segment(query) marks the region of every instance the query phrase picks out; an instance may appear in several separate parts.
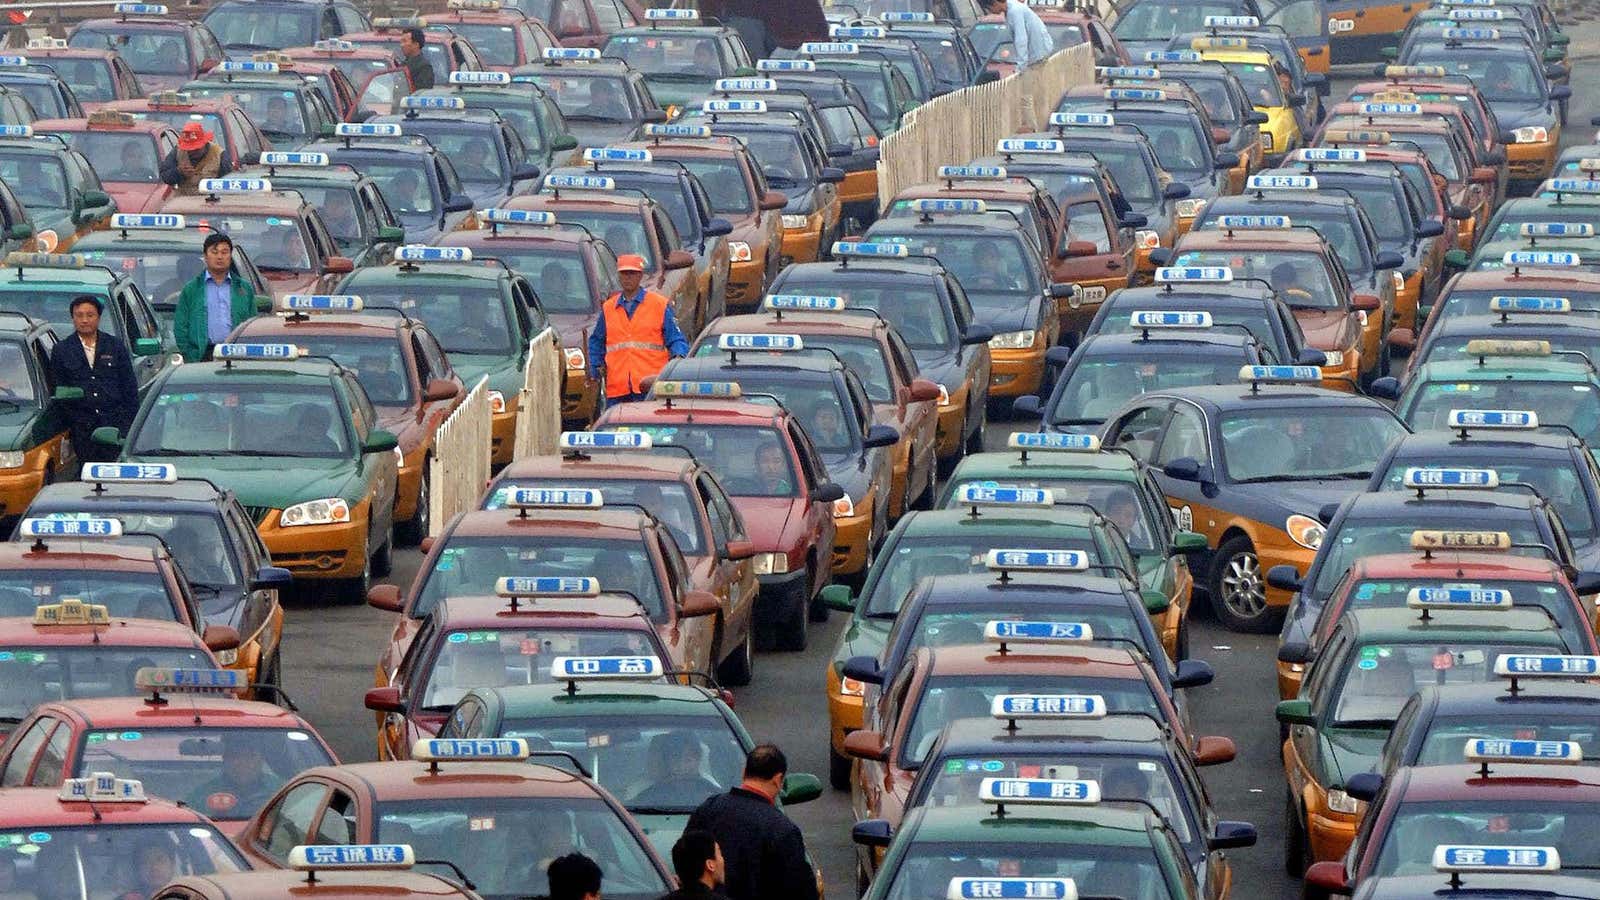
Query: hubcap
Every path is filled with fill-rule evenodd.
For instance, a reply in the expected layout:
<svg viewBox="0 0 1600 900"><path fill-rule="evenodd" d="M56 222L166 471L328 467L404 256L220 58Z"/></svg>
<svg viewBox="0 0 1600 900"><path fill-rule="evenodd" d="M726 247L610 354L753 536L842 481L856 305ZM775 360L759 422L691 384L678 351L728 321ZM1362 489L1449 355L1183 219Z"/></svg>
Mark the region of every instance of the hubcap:
<svg viewBox="0 0 1600 900"><path fill-rule="evenodd" d="M427 537L429 529L429 519L431 504L429 480L426 472L421 479L418 496L418 506L414 518L417 524L417 529L421 537Z"/></svg>
<svg viewBox="0 0 1600 900"><path fill-rule="evenodd" d="M1261 613L1266 607L1265 593L1258 557L1252 552L1243 552L1233 556L1226 562L1221 581L1224 602L1231 611L1242 618L1253 618Z"/></svg>

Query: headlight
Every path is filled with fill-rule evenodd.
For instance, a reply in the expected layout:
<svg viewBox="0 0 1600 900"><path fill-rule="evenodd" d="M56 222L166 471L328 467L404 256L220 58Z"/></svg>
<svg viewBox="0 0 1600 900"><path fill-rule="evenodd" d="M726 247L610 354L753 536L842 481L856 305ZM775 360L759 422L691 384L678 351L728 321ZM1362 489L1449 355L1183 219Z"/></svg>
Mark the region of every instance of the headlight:
<svg viewBox="0 0 1600 900"><path fill-rule="evenodd" d="M1189 218L1196 217L1204 210L1208 201L1202 198L1180 199L1175 206L1178 217Z"/></svg>
<svg viewBox="0 0 1600 900"><path fill-rule="evenodd" d="M1028 349L1033 347L1036 339L1036 332L1032 330L1001 333L997 334L988 341L990 349Z"/></svg>
<svg viewBox="0 0 1600 900"><path fill-rule="evenodd" d="M1327 799L1328 806L1331 811L1351 815L1357 814L1362 803L1341 790L1333 789L1328 792Z"/></svg>
<svg viewBox="0 0 1600 900"><path fill-rule="evenodd" d="M753 558L756 575L786 574L788 570L788 562L786 554L779 552L757 553Z"/></svg>
<svg viewBox="0 0 1600 900"><path fill-rule="evenodd" d="M1135 231L1136 248L1146 250L1154 249L1160 246L1160 237L1158 233L1152 230L1141 229Z"/></svg>
<svg viewBox="0 0 1600 900"><path fill-rule="evenodd" d="M1404 289L1405 285L1405 276L1399 272L1391 271L1391 277L1396 291L1400 291Z"/></svg>
<svg viewBox="0 0 1600 900"><path fill-rule="evenodd" d="M306 525L320 525L350 522L349 506L343 498L326 498L293 505L285 509L280 516L279 527L290 527Z"/></svg>
<svg viewBox="0 0 1600 900"><path fill-rule="evenodd" d="M583 351L578 348L564 348L563 353L567 370L581 370L585 368L585 359ZM503 409L503 394L501 401Z"/></svg>
<svg viewBox="0 0 1600 900"><path fill-rule="evenodd" d="M238 650L231 650L217 651L214 654L219 665L223 667L230 667L237 664Z"/></svg>
<svg viewBox="0 0 1600 900"><path fill-rule="evenodd" d="M1544 142L1549 140L1549 130L1543 126L1526 126L1514 129L1514 138L1516 143L1527 143Z"/></svg>
<svg viewBox="0 0 1600 900"><path fill-rule="evenodd" d="M839 692L841 696L851 696L860 697L864 695L864 683L855 679L841 676L839 688Z"/></svg>
<svg viewBox="0 0 1600 900"><path fill-rule="evenodd" d="M393 452L397 468L403 468L405 464L404 454L398 446L393 449Z"/></svg>
<svg viewBox="0 0 1600 900"><path fill-rule="evenodd" d="M833 514L837 517L847 517L855 515L855 508L852 500L848 494L833 502Z"/></svg>
<svg viewBox="0 0 1600 900"><path fill-rule="evenodd" d="M496 390L492 390L487 393L492 413L500 414L506 412L506 405L504 396L502 392Z"/></svg>
<svg viewBox="0 0 1600 900"><path fill-rule="evenodd" d="M951 400L949 392L945 386L939 385L939 392L937 402L940 407L945 407L951 405Z"/></svg>
<svg viewBox="0 0 1600 900"><path fill-rule="evenodd" d="M1262 131L1259 136L1261 145L1264 150L1273 151L1275 144L1272 133Z"/></svg>
<svg viewBox="0 0 1600 900"><path fill-rule="evenodd" d="M5 451L0 453L0 469L11 469L20 468L25 465L25 451Z"/></svg>
<svg viewBox="0 0 1600 900"><path fill-rule="evenodd" d="M1317 520L1307 516L1297 514L1289 517L1286 523L1285 530L1292 540L1303 547L1314 550L1318 548L1325 534L1325 527Z"/></svg>
<svg viewBox="0 0 1600 900"><path fill-rule="evenodd" d="M740 241L729 241L730 260L734 262L747 262L752 259L751 250L749 243Z"/></svg>
<svg viewBox="0 0 1600 900"><path fill-rule="evenodd" d="M669 120L676 119L682 111L682 107L678 105L672 104L665 109Z"/></svg>
<svg viewBox="0 0 1600 900"><path fill-rule="evenodd" d="M1305 670L1305 664L1294 663L1289 665L1289 672L1296 674L1302 674Z"/></svg>
<svg viewBox="0 0 1600 900"><path fill-rule="evenodd" d="M782 224L785 229L805 229L808 225L809 221L809 217L805 215L784 214L782 217Z"/></svg>
<svg viewBox="0 0 1600 900"><path fill-rule="evenodd" d="M184 364L184 359L182 355L178 353L171 354L170 360L172 365L176 366Z"/></svg>

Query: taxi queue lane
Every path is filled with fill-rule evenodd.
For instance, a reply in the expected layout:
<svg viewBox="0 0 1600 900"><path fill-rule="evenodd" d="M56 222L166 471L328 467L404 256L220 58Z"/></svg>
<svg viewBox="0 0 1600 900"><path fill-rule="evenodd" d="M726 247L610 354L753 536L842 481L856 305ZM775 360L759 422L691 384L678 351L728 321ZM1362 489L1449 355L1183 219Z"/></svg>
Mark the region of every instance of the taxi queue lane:
<svg viewBox="0 0 1600 900"><path fill-rule="evenodd" d="M1220 817L1254 822L1260 835L1255 848L1230 852L1236 887L1263 898L1297 897L1300 883L1285 876L1282 862L1285 825L1282 765L1273 710L1277 692L1273 662L1278 637L1230 632L1219 626L1204 603L1196 603L1191 613L1194 655L1211 663L1217 672L1214 684L1188 692L1195 720L1207 733L1231 736L1239 752L1233 763L1205 770L1204 776ZM375 759L372 719L361 700L371 681L371 664L389 635L391 617L365 605L328 605L318 594L293 592L288 596L284 643L284 681L286 690L345 763ZM762 653L751 686L736 690L736 711L757 740L774 740L784 748L793 771L827 772L826 698L822 689L823 671L848 616L834 613L827 624L814 624L805 653ZM791 809L832 897L854 897L855 851L850 839L851 812L849 792L826 790L819 800ZM1571 23L1574 95L1561 148L1591 142L1590 116L1600 114L1600 68L1584 64L1584 47L1600 58L1600 22ZM392 575L382 582L408 587L423 558L417 548L396 549ZM1030 425L991 418L986 430L985 449L1002 449L1010 432ZM1368 65L1335 72L1332 96L1343 96L1355 82L1370 78Z"/></svg>

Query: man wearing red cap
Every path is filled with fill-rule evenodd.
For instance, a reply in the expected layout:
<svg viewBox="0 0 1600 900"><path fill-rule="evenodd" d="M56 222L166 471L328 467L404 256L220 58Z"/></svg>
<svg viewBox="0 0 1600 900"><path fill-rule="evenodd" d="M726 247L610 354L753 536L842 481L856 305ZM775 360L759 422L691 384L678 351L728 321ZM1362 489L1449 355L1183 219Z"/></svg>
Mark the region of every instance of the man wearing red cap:
<svg viewBox="0 0 1600 900"><path fill-rule="evenodd" d="M688 342L677 324L671 303L666 297L643 288L644 261L640 255L624 254L618 257L618 273L621 289L603 302L597 322L588 339L588 370L591 378L603 378L607 405L643 399L645 395L639 384L643 379L658 375L669 359L687 356Z"/></svg>
<svg viewBox="0 0 1600 900"><path fill-rule="evenodd" d="M175 147L162 162L160 172L163 182L174 186L179 194L195 194L202 179L224 177L232 170L221 149L214 141L214 135L199 122L191 121L184 125Z"/></svg>

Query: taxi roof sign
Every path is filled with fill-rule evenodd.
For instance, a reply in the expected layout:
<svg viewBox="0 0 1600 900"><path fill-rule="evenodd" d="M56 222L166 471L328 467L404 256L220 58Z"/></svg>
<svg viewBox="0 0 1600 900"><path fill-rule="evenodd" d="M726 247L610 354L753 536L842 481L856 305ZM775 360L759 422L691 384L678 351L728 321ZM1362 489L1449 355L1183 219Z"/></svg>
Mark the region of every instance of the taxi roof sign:
<svg viewBox="0 0 1600 900"><path fill-rule="evenodd" d="M1006 138L998 141L996 147L996 152L1002 154L1060 154L1065 153L1065 146L1062 141L1055 139Z"/></svg>
<svg viewBox="0 0 1600 900"><path fill-rule="evenodd" d="M852 42L840 42L836 41L826 42L811 41L802 43L799 50L802 54L813 55L854 55L859 53L859 46Z"/></svg>
<svg viewBox="0 0 1600 900"><path fill-rule="evenodd" d="M273 191L270 180L263 178L209 178L198 181L198 190L203 193L218 194L261 193Z"/></svg>
<svg viewBox="0 0 1600 900"><path fill-rule="evenodd" d="M103 604L85 604L81 599L68 597L55 604L41 604L35 608L32 625L46 627L80 625L104 625L110 623L109 609Z"/></svg>
<svg viewBox="0 0 1600 900"><path fill-rule="evenodd" d="M225 693L235 691L248 686L244 673L233 669L197 669L158 667L142 667L135 672L134 683L137 690L173 693Z"/></svg>
<svg viewBox="0 0 1600 900"><path fill-rule="evenodd" d="M520 761L530 758L529 742L521 738L503 738L443 739L418 739L412 746L412 759L424 762L459 761Z"/></svg>
<svg viewBox="0 0 1600 900"><path fill-rule="evenodd" d="M171 464L155 463L85 463L81 470L80 479L85 482L100 483L148 483L171 484L178 480L177 467Z"/></svg>
<svg viewBox="0 0 1600 900"><path fill-rule="evenodd" d="M1600 676L1600 656L1541 654L1502 654L1497 657L1494 667L1494 675L1507 678L1588 678Z"/></svg>
<svg viewBox="0 0 1600 900"><path fill-rule="evenodd" d="M1413 550L1422 551L1449 550L1491 551L1503 551L1511 549L1512 541L1508 532L1492 531L1414 530L1411 535L1410 542Z"/></svg>
<svg viewBox="0 0 1600 900"><path fill-rule="evenodd" d="M985 567L991 571L1045 571L1052 572L1075 571L1086 571L1090 564L1086 553L1074 550L1000 549L990 549L985 556Z"/></svg>
<svg viewBox="0 0 1600 900"><path fill-rule="evenodd" d="M1207 329L1213 327L1213 319L1211 313L1204 311L1163 311L1142 310L1133 312L1130 316L1130 326L1135 329Z"/></svg>
<svg viewBox="0 0 1600 900"><path fill-rule="evenodd" d="M471 71L451 71L448 76L448 83L456 85L507 85L511 83L511 75L507 72Z"/></svg>
<svg viewBox="0 0 1600 900"><path fill-rule="evenodd" d="M269 151L260 154L259 164L267 166L300 167L324 167L329 165L329 155L321 152L299 152Z"/></svg>
<svg viewBox="0 0 1600 900"><path fill-rule="evenodd" d="M247 343L226 343L215 345L213 352L214 358L220 360L256 360L289 361L299 359L302 354L298 346L289 344Z"/></svg>
<svg viewBox="0 0 1600 900"><path fill-rule="evenodd" d="M843 310L846 306L845 298L836 296L796 295L766 295L763 300L763 307L768 310L817 311L835 312Z"/></svg>
<svg viewBox="0 0 1600 900"><path fill-rule="evenodd" d="M1369 146L1383 147L1393 143L1392 135L1385 131L1369 129L1332 129L1324 132L1323 139L1333 144L1351 143Z"/></svg>
<svg viewBox="0 0 1600 900"><path fill-rule="evenodd" d="M1447 19L1454 22L1465 21L1500 21L1506 18L1505 12L1499 9L1489 8L1469 8L1467 9L1452 9L1447 12Z"/></svg>
<svg viewBox="0 0 1600 900"><path fill-rule="evenodd" d="M553 212L498 208L489 208L479 212L480 219L494 224L542 226L552 226L557 224L557 218Z"/></svg>
<svg viewBox="0 0 1600 900"><path fill-rule="evenodd" d="M910 256L909 248L903 244L883 242L837 241L831 247L832 254L837 257L856 258L906 258Z"/></svg>
<svg viewBox="0 0 1600 900"><path fill-rule="evenodd" d="M56 268L63 269L83 269L87 263L83 254L71 253L59 254L49 253L12 251L5 256L4 265L10 267Z"/></svg>
<svg viewBox="0 0 1600 900"><path fill-rule="evenodd" d="M117 778L113 772L93 772L91 776L65 779L58 793L58 800L68 802L118 803L142 803L147 801L141 780Z"/></svg>
<svg viewBox="0 0 1600 900"><path fill-rule="evenodd" d="M118 3L113 6L113 13L119 15L149 15L153 16L168 15L168 6L162 4L134 3Z"/></svg>
<svg viewBox="0 0 1600 900"><path fill-rule="evenodd" d="M614 191L616 187L615 180L607 176L579 175L564 175L553 174L545 176L544 186L554 191L566 190L573 191Z"/></svg>
<svg viewBox="0 0 1600 900"><path fill-rule="evenodd" d="M644 9L644 16L647 21L677 21L696 20L700 17L697 10L688 8L664 8L656 7Z"/></svg>
<svg viewBox="0 0 1600 900"><path fill-rule="evenodd" d="M182 215L153 213L139 214L118 213L111 216L111 228L125 230L182 230L187 222Z"/></svg>
<svg viewBox="0 0 1600 900"><path fill-rule="evenodd" d="M341 39L321 39L313 42L313 49L328 52L350 52L357 49L356 45L352 42Z"/></svg>
<svg viewBox="0 0 1600 900"><path fill-rule="evenodd" d="M1357 149L1318 147L1300 149L1294 155L1295 161L1312 163L1319 162L1345 162L1358 163L1367 161L1367 154L1365 150Z"/></svg>
<svg viewBox="0 0 1600 900"><path fill-rule="evenodd" d="M1067 878L957 877L950 880L945 900L1078 900L1075 880ZM1005 802L1023 802L1013 800Z"/></svg>
<svg viewBox="0 0 1600 900"><path fill-rule="evenodd" d="M757 71L768 72L813 72L817 69L814 60L790 59L772 59L768 58L757 60L756 65Z"/></svg>
<svg viewBox="0 0 1600 900"><path fill-rule="evenodd" d="M1242 15L1206 15L1203 20L1203 28L1260 28L1260 19L1254 16Z"/></svg>
<svg viewBox="0 0 1600 900"><path fill-rule="evenodd" d="M333 869L358 870L408 869L415 863L416 859L412 846L405 844L373 844L369 845L321 845L292 847L288 855L288 868L298 871L309 871Z"/></svg>
<svg viewBox="0 0 1600 900"><path fill-rule="evenodd" d="M1533 223L1521 223L1519 227L1519 237L1593 237L1595 233L1594 226L1588 223L1559 223L1551 222Z"/></svg>
<svg viewBox="0 0 1600 900"><path fill-rule="evenodd" d="M1279 230L1293 228L1291 217L1285 215L1237 214L1227 214L1216 217L1216 225L1221 228L1229 230Z"/></svg>
<svg viewBox="0 0 1600 900"><path fill-rule="evenodd" d="M838 24L829 25L828 33L830 37L838 39L853 40L874 40L887 38L887 29L881 26L849 26Z"/></svg>
<svg viewBox="0 0 1600 900"><path fill-rule="evenodd" d="M583 153L584 160L591 163L610 162L632 162L647 163L652 162L653 158L649 150L629 148L605 147L591 147L585 149Z"/></svg>
<svg viewBox="0 0 1600 900"><path fill-rule="evenodd" d="M467 107L465 100L458 96L440 96L411 94L401 98L400 105L402 109L411 110L463 110Z"/></svg>
<svg viewBox="0 0 1600 900"><path fill-rule="evenodd" d="M1493 296L1489 302L1489 311L1497 313L1549 313L1562 314L1571 312L1572 306L1570 299L1563 297L1537 296Z"/></svg>
<svg viewBox="0 0 1600 900"><path fill-rule="evenodd" d="M1510 592L1502 589L1423 587L1416 587L1408 591L1406 604L1409 609L1442 609L1503 610L1512 608L1513 604Z"/></svg>
<svg viewBox="0 0 1600 900"><path fill-rule="evenodd" d="M941 179L986 180L1004 180L1008 177L1006 169L1000 166L948 165L939 167L937 177Z"/></svg>
<svg viewBox="0 0 1600 900"><path fill-rule="evenodd" d="M887 23L931 23L935 21L935 17L932 12L922 11L888 11L880 14L878 18Z"/></svg>
<svg viewBox="0 0 1600 900"><path fill-rule="evenodd" d="M30 38L27 43L26 48L30 50L41 49L41 50L56 49L64 49L68 48L68 42L65 38L49 37L41 37L39 38Z"/></svg>
<svg viewBox="0 0 1600 900"><path fill-rule="evenodd" d="M1049 121L1050 125L1058 127L1112 127L1116 124L1114 115L1107 113L1067 112L1057 112L1050 114Z"/></svg>
<svg viewBox="0 0 1600 900"><path fill-rule="evenodd" d="M1207 267L1157 267L1154 273L1154 282L1163 284L1184 283L1228 283L1233 281L1233 273L1231 267L1209 266Z"/></svg>
<svg viewBox="0 0 1600 900"><path fill-rule="evenodd" d="M1600 180L1564 178L1546 180L1540 187L1540 193L1547 193L1600 194Z"/></svg>
<svg viewBox="0 0 1600 900"><path fill-rule="evenodd" d="M542 52L542 56L545 60L558 61L587 61L598 60L602 58L600 49L591 47L547 47Z"/></svg>
<svg viewBox="0 0 1600 900"><path fill-rule="evenodd" d="M560 434L559 445L561 449L577 450L586 449L621 450L647 450L653 448L653 439L650 434L643 432L628 432L606 431L600 432L578 431L565 431Z"/></svg>
<svg viewBox="0 0 1600 900"><path fill-rule="evenodd" d="M664 670L660 660L652 656L587 656L583 657L558 657L552 660L551 673L555 679L565 681L603 680L653 680L662 676Z"/></svg>
<svg viewBox="0 0 1600 900"><path fill-rule="evenodd" d="M280 72L277 62L271 62L251 60L224 60L216 65L215 70L224 73L247 73L272 74Z"/></svg>
<svg viewBox="0 0 1600 900"><path fill-rule="evenodd" d="M403 245L394 250L394 261L402 263L437 262L470 262L474 258L469 247L446 247L422 245Z"/></svg>
<svg viewBox="0 0 1600 900"><path fill-rule="evenodd" d="M1199 52L1192 50L1169 50L1165 51L1157 50L1146 51L1143 55L1143 60L1147 62L1190 63L1198 63L1204 61L1202 56Z"/></svg>
<svg viewBox="0 0 1600 900"><path fill-rule="evenodd" d="M752 99L714 99L703 101L702 110L705 114L762 114L768 111L766 100Z"/></svg>
<svg viewBox="0 0 1600 900"><path fill-rule="evenodd" d="M1383 70L1383 77L1393 79L1415 77L1419 78L1436 77L1444 77L1448 74L1445 67L1437 65L1386 65Z"/></svg>
<svg viewBox="0 0 1600 900"><path fill-rule="evenodd" d="M1104 718L1108 712L1104 696L1085 694L1002 694L995 697L991 703L991 717L998 719L1010 720L1029 719L1063 719Z"/></svg>
<svg viewBox="0 0 1600 900"><path fill-rule="evenodd" d="M1480 429L1533 430L1539 428L1539 419L1536 411L1526 410L1489 410L1453 409L1448 413L1447 427L1451 429Z"/></svg>
<svg viewBox="0 0 1600 900"><path fill-rule="evenodd" d="M290 294L282 297L274 303L275 312L305 313L322 312L326 313L349 312L357 312L362 310L363 304L362 298L356 295L314 295Z"/></svg>
<svg viewBox="0 0 1600 900"><path fill-rule="evenodd" d="M505 576L495 580L495 595L504 598L516 598L552 596L596 597L602 592L597 578L585 576Z"/></svg>
<svg viewBox="0 0 1600 900"><path fill-rule="evenodd" d="M120 519L101 517L77 519L23 518L18 527L18 536L37 540L47 538L116 538L121 536L124 530Z"/></svg>
<svg viewBox="0 0 1600 900"><path fill-rule="evenodd" d="M13 124L0 125L0 138L11 139L11 138L30 139L34 136L34 131L31 125Z"/></svg>
<svg viewBox="0 0 1600 900"><path fill-rule="evenodd" d="M1318 189L1318 181L1314 175L1251 175L1247 181L1247 189L1256 191L1271 190L1293 190L1314 191Z"/></svg>
<svg viewBox="0 0 1600 900"><path fill-rule="evenodd" d="M399 137L403 135L402 126L397 123L362 123L343 122L335 124L335 136L340 137L350 138L359 137Z"/></svg>
<svg viewBox="0 0 1600 900"><path fill-rule="evenodd" d="M1084 805L1097 804L1101 800L1099 783L1095 781L1078 780L1009 778L984 778L980 784L980 800L989 804Z"/></svg>
<svg viewBox="0 0 1600 900"><path fill-rule="evenodd" d="M1489 738L1467 739L1464 749L1464 759L1469 762L1490 763L1575 764L1583 762L1582 747L1576 742L1566 741L1518 740Z"/></svg>
<svg viewBox="0 0 1600 900"><path fill-rule="evenodd" d="M742 395L740 385L734 382L663 380L657 379L652 385L650 396L657 398L695 397L721 399L739 399Z"/></svg>
<svg viewBox="0 0 1600 900"><path fill-rule="evenodd" d="M988 207L984 200L975 199L924 198L911 201L911 209L915 212L923 215L946 214L987 214Z"/></svg>
<svg viewBox="0 0 1600 900"><path fill-rule="evenodd" d="M1322 369L1314 366L1254 365L1245 365L1239 369L1239 378L1242 382L1253 383L1273 382L1278 383L1313 383L1322 381Z"/></svg>
<svg viewBox="0 0 1600 900"><path fill-rule="evenodd" d="M1101 441L1097 435L1082 434L1029 432L1014 432L1008 436L1007 448L1020 450L1093 453L1101 450Z"/></svg>
<svg viewBox="0 0 1600 900"><path fill-rule="evenodd" d="M1496 470L1487 468L1457 468L1407 467L1403 473L1403 486L1409 489L1492 489L1499 487L1499 477Z"/></svg>
<svg viewBox="0 0 1600 900"><path fill-rule="evenodd" d="M1468 341L1465 348L1468 355L1483 357L1494 356L1517 357L1539 357L1551 355L1552 349L1550 342L1546 340L1473 339Z"/></svg>
<svg viewBox="0 0 1600 900"><path fill-rule="evenodd" d="M1560 870L1560 857L1557 847L1466 845L1439 845L1434 848L1432 864L1435 871L1443 873L1508 873L1551 872Z"/></svg>
<svg viewBox="0 0 1600 900"><path fill-rule="evenodd" d="M769 78L738 77L717 79L714 83L713 89L717 92L769 93L774 92L778 89L776 80Z"/></svg>
<svg viewBox="0 0 1600 900"><path fill-rule="evenodd" d="M1479 27L1473 28L1460 27L1443 29L1443 38L1448 41L1496 41L1500 39L1501 33L1500 29Z"/></svg>
<svg viewBox="0 0 1600 900"><path fill-rule="evenodd" d="M1161 80L1161 74L1158 68L1147 66L1109 66L1107 67L1097 67L1096 74L1101 77L1111 79L1144 80Z"/></svg>
<svg viewBox="0 0 1600 900"><path fill-rule="evenodd" d="M1166 90L1143 88L1114 88L1106 88L1103 92L1103 98L1109 101L1145 102L1143 101L1158 102L1165 101L1168 97Z"/></svg>
<svg viewBox="0 0 1600 900"><path fill-rule="evenodd" d="M1207 37L1198 37L1191 40L1191 48L1197 50L1242 49L1250 47L1248 39L1243 37L1228 37L1211 36Z"/></svg>
<svg viewBox="0 0 1600 900"><path fill-rule="evenodd" d="M957 501L960 506L1017 506L1050 507L1055 503L1053 491L1047 488L1033 488L1007 487L970 483L961 485L957 493Z"/></svg>
<svg viewBox="0 0 1600 900"><path fill-rule="evenodd" d="M1089 623L1075 622L994 620L986 623L984 631L985 641L989 643L999 643L1074 644L1090 642L1094 639L1094 631Z"/></svg>
<svg viewBox="0 0 1600 900"><path fill-rule="evenodd" d="M505 507L513 509L531 509L540 508L561 509L598 509L603 507L604 501L602 492L596 489L584 488L514 488L507 496Z"/></svg>
<svg viewBox="0 0 1600 900"><path fill-rule="evenodd" d="M742 350L780 352L797 352L805 349L803 338L798 334L742 333L730 333L718 334L717 349L725 351L738 351Z"/></svg>
<svg viewBox="0 0 1600 900"><path fill-rule="evenodd" d="M712 135L712 129L708 126L677 123L650 123L643 126L643 134L648 137L661 138L676 138L709 139Z"/></svg>

